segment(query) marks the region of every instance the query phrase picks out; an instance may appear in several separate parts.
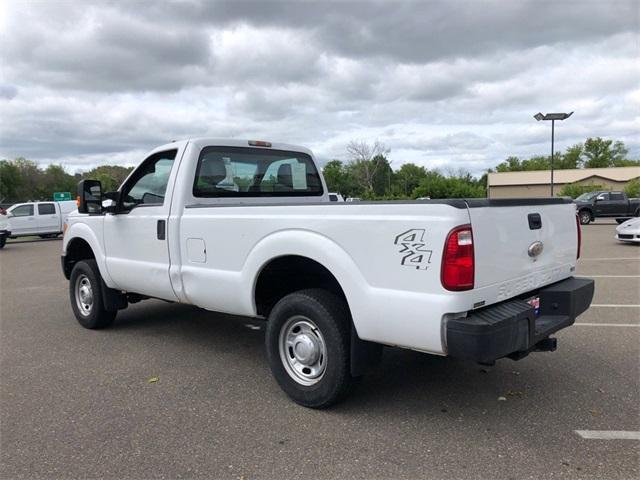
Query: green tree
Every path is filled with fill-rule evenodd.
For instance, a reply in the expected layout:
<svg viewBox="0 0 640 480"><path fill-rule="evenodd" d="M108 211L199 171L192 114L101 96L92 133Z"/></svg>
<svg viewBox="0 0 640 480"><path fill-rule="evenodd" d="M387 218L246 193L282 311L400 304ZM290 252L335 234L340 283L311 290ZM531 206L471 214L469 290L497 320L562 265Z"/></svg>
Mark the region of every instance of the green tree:
<svg viewBox="0 0 640 480"><path fill-rule="evenodd" d="M503 162L496 166L496 171L499 172L522 171L523 169L520 159L516 156L510 156Z"/></svg>
<svg viewBox="0 0 640 480"><path fill-rule="evenodd" d="M19 191L21 187L22 179L18 168L15 163L7 160L2 160L0 163L0 202L15 202L19 200Z"/></svg>
<svg viewBox="0 0 640 480"><path fill-rule="evenodd" d="M358 185L362 190L370 193L374 193L374 184L378 170L383 169L389 164L387 157L389 150L385 145L377 140L371 144L363 140L352 140L347 146L347 154L350 160L351 170Z"/></svg>
<svg viewBox="0 0 640 480"><path fill-rule="evenodd" d="M624 190L626 194L629 198L639 198L640 196L640 179L636 177L636 179L631 180L626 186Z"/></svg>
<svg viewBox="0 0 640 480"><path fill-rule="evenodd" d="M451 176L447 177L436 171L429 171L421 181L413 193L414 198L430 196L432 198L474 198L486 196L486 190L479 181L472 178L468 173L461 176Z"/></svg>
<svg viewBox="0 0 640 480"><path fill-rule="evenodd" d="M45 199L46 194L43 189L41 182L42 172L34 161L19 157L14 160L13 162L19 172L20 180L20 184L16 193L17 199L22 201L33 200L40 200Z"/></svg>
<svg viewBox="0 0 640 480"><path fill-rule="evenodd" d="M75 195L77 182L74 176L71 175L66 172L63 166L59 165L51 164L41 173L41 186L43 193L43 199L52 199L53 193L56 192L71 192L73 197Z"/></svg>
<svg viewBox="0 0 640 480"><path fill-rule="evenodd" d="M583 144L579 143L574 145L567 148L564 154L560 155L555 159L554 164L557 168L562 169L576 169L581 167L582 163Z"/></svg>
<svg viewBox="0 0 640 480"><path fill-rule="evenodd" d="M329 191L333 192L337 192L345 196L353 196L356 190L354 178L350 169L339 160L331 160L323 167L323 174Z"/></svg>
<svg viewBox="0 0 640 480"><path fill-rule="evenodd" d="M378 196L388 194L391 190L391 184L394 173L389 160L384 155L380 155L371 160L377 164L372 180L373 194Z"/></svg>
<svg viewBox="0 0 640 480"><path fill-rule="evenodd" d="M411 194L419 184L421 180L425 177L427 173L425 168L411 163L404 163L398 171L394 173L393 180L393 193L407 196Z"/></svg>
<svg viewBox="0 0 640 480"><path fill-rule="evenodd" d="M83 174L83 178L88 179L95 179L101 181L103 192L116 191L133 169L133 167L125 167L114 165L103 165L94 168L91 170Z"/></svg>
<svg viewBox="0 0 640 480"><path fill-rule="evenodd" d="M522 166L524 171L542 170L546 170L550 169L551 163L550 156L544 156L538 155L522 161ZM554 155L555 159L554 163L554 167L557 168L556 165L558 158Z"/></svg>
<svg viewBox="0 0 640 480"><path fill-rule="evenodd" d="M615 165L617 161L618 163L627 159L628 151L623 141L615 141L611 150L612 158L612 164Z"/></svg>
<svg viewBox="0 0 640 480"><path fill-rule="evenodd" d="M612 140L606 140L599 137L595 138L589 138L585 141L583 155L585 158L584 166L587 168L599 168L608 167L613 164Z"/></svg>

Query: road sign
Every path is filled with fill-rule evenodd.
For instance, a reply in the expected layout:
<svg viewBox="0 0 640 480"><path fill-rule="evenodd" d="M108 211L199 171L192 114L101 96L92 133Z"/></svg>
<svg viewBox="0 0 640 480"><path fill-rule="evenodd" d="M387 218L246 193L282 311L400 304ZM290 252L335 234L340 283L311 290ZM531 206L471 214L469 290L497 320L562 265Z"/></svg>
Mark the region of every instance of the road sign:
<svg viewBox="0 0 640 480"><path fill-rule="evenodd" d="M56 201L67 201L72 200L71 193L69 192L54 192L53 196L53 200Z"/></svg>

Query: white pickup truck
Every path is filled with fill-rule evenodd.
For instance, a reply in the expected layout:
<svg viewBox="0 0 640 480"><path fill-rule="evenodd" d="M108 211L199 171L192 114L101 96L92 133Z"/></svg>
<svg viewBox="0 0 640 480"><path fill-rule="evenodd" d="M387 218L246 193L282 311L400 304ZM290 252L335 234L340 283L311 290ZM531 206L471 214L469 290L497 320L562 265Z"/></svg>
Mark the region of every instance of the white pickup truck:
<svg viewBox="0 0 640 480"><path fill-rule="evenodd" d="M10 238L26 236L39 236L43 238L51 238L59 236L63 231L63 226L69 213L77 209L77 205L76 201L47 201L43 202L35 202L19 203L11 206L7 211L8 223L8 227L11 232Z"/></svg>
<svg viewBox="0 0 640 480"><path fill-rule="evenodd" d="M272 373L284 391L297 403L314 408L326 407L345 396L354 380L376 363L384 344L490 364L501 358L520 359L531 352L555 350L556 340L549 335L570 325L592 303L593 280L573 277L580 248L580 228L573 203L561 198L518 200L432 200L408 202L329 202L326 186L310 151L302 147L258 141L192 139L157 147L127 178L117 192L102 193L99 181L85 180L79 184L79 212L69 216L63 243L62 269L70 284L70 302L78 322L86 328L107 327L127 304L149 297L195 305L207 310L266 319L266 351Z"/></svg>

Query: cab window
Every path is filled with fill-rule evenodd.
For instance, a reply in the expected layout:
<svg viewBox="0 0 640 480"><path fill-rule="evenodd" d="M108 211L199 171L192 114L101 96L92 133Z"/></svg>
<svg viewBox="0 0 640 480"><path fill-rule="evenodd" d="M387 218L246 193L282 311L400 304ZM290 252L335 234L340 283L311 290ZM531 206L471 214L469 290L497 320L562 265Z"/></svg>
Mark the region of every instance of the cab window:
<svg viewBox="0 0 640 480"><path fill-rule="evenodd" d="M167 186L177 150L173 150L157 153L146 159L133 176L125 185L121 195L121 207L125 210L130 210L136 206L145 205L163 205Z"/></svg>
<svg viewBox="0 0 640 480"><path fill-rule="evenodd" d="M32 216L34 215L34 206L32 205L24 205L14 208L11 212L15 217Z"/></svg>
<svg viewBox="0 0 640 480"><path fill-rule="evenodd" d="M38 214L41 215L48 215L55 214L55 207L53 203L46 203L42 204L38 204Z"/></svg>
<svg viewBox="0 0 640 480"><path fill-rule="evenodd" d="M200 155L193 186L193 197L264 197L287 196L311 196L324 194L319 174L310 156L301 152L286 151L239 147L212 147L205 147Z"/></svg>

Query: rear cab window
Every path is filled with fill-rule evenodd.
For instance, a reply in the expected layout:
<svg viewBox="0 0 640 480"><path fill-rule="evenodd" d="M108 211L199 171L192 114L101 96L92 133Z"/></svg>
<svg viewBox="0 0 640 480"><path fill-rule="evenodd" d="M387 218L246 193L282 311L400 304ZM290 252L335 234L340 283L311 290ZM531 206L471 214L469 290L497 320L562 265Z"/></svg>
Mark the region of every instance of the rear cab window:
<svg viewBox="0 0 640 480"><path fill-rule="evenodd" d="M241 147L218 147L213 146L203 148L199 157L193 187L193 196L202 198L221 197L255 197L320 196L324 193L320 176L310 156L301 152Z"/></svg>
<svg viewBox="0 0 640 480"><path fill-rule="evenodd" d="M56 213L54 204L52 203L42 203L38 204L38 214L41 215L51 215Z"/></svg>

